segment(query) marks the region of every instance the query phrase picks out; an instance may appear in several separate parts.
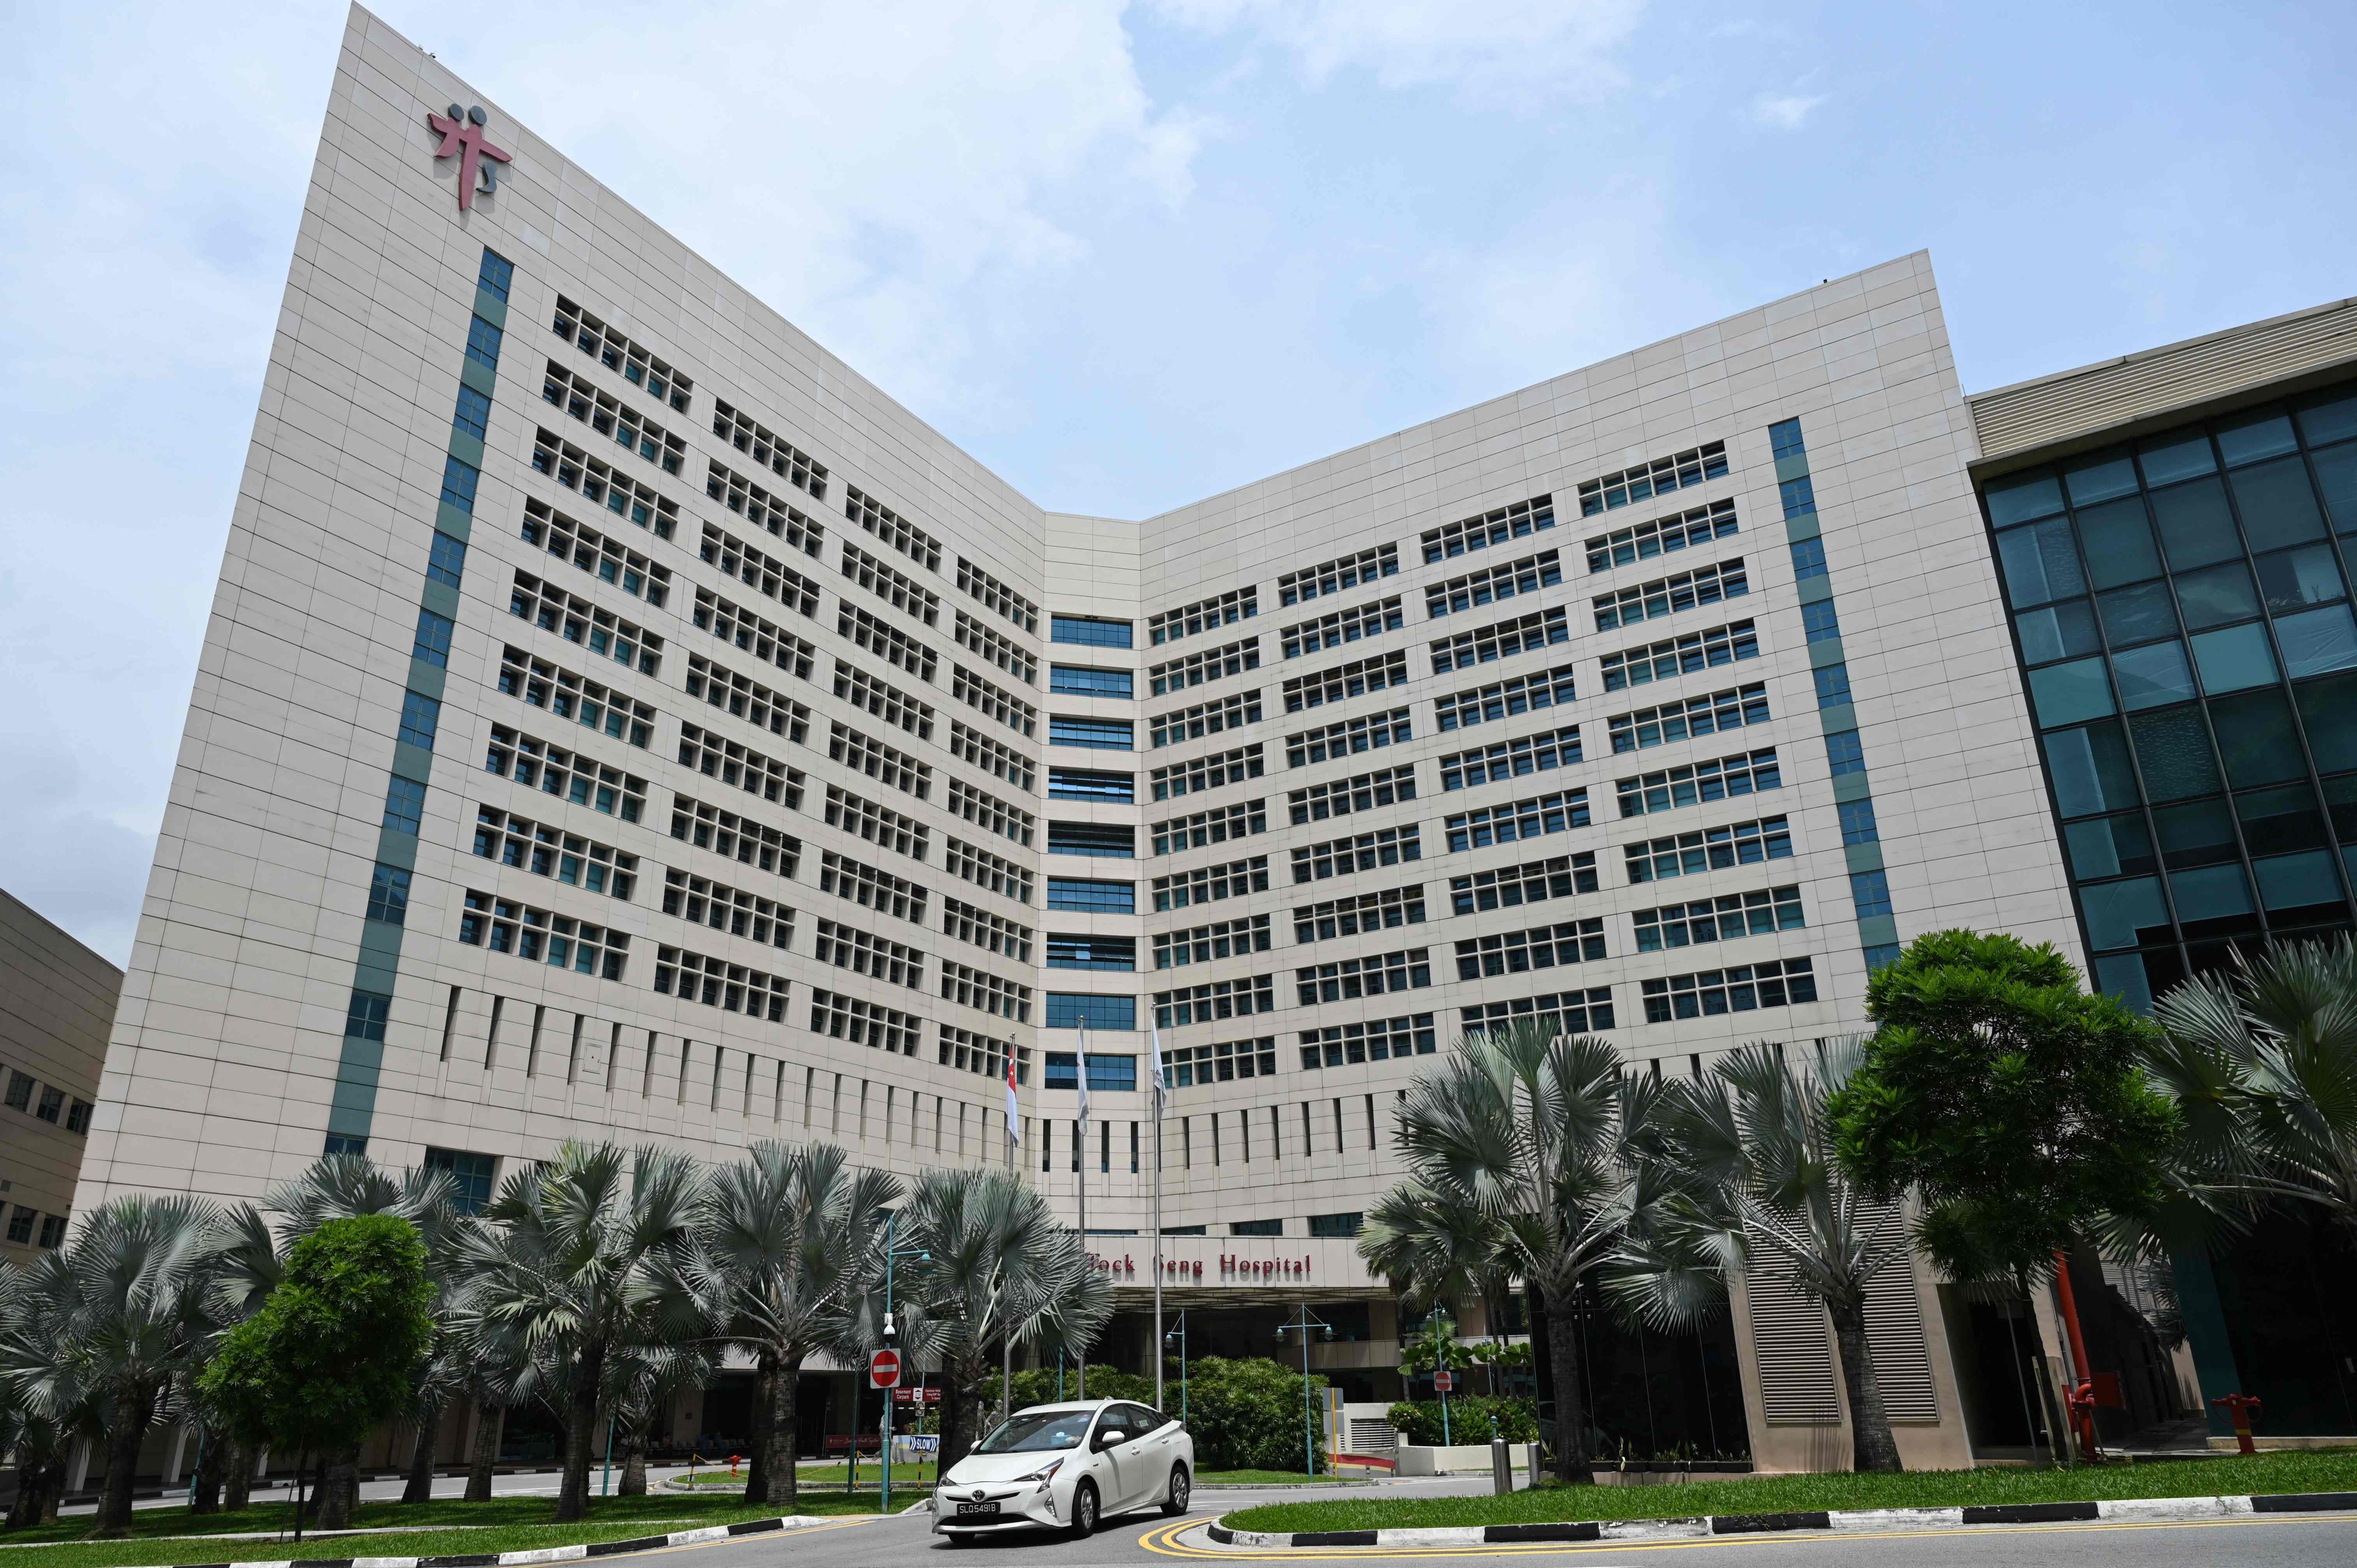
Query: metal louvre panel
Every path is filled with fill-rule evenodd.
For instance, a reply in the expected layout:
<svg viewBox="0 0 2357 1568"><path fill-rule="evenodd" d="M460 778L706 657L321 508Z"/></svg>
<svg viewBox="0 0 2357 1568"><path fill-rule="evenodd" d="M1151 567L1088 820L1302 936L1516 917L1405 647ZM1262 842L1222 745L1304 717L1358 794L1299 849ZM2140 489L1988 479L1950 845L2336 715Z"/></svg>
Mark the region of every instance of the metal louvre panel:
<svg viewBox="0 0 2357 1568"><path fill-rule="evenodd" d="M2336 304L1967 398L1984 460L2008 456L2357 357L2357 300Z"/></svg>
<svg viewBox="0 0 2357 1568"><path fill-rule="evenodd" d="M1396 1453L1397 1435L1386 1419L1353 1417L1349 1422L1350 1442L1349 1453L1363 1455L1387 1455Z"/></svg>
<svg viewBox="0 0 2357 1568"><path fill-rule="evenodd" d="M1867 1334L1888 1419L1895 1423L1937 1423L1939 1410L1911 1253L1903 1252L1890 1261L1868 1283L1866 1294ZM1894 1226L1904 1222L1900 1215L1867 1209L1859 1214L1861 1227L1885 1219Z"/></svg>
<svg viewBox="0 0 2357 1568"><path fill-rule="evenodd" d="M1761 1394L1763 1418L1768 1424L1817 1424L1839 1422L1840 1411L1829 1326L1820 1302L1798 1290L1771 1267L1752 1270L1745 1277L1753 1346Z"/></svg>

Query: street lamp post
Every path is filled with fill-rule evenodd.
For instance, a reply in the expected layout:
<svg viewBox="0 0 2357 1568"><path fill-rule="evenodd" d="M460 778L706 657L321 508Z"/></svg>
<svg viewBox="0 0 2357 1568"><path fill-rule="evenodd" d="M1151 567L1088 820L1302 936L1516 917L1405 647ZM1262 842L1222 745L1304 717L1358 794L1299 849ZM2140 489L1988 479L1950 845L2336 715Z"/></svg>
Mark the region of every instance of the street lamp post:
<svg viewBox="0 0 2357 1568"><path fill-rule="evenodd" d="M896 1337L891 1305L895 1260L901 1255L911 1255L921 1262L930 1261L929 1251L915 1248L895 1250L892 1241L898 1211L888 1213L884 1252L887 1265L882 1336L885 1347L890 1348ZM879 1490L879 1512L888 1515L890 1509L892 1408L896 1389L883 1390ZM856 1437L852 1447L856 1457Z"/></svg>
<svg viewBox="0 0 2357 1568"><path fill-rule="evenodd" d="M1320 1338L1329 1342L1334 1337L1331 1325L1314 1317L1304 1302L1297 1309L1297 1316L1279 1326L1275 1335L1281 1345L1287 1330L1297 1330L1300 1336L1304 1394L1305 1429L1305 1476L1316 1475L1313 1404L1309 1379L1309 1330L1314 1327L1321 1331Z"/></svg>
<svg viewBox="0 0 2357 1568"><path fill-rule="evenodd" d="M1436 1304L1430 1316L1433 1331L1437 1391L1440 1402L1444 1431L1444 1446L1449 1445L1451 1439L1448 1411L1448 1390L1442 1376L1448 1371L1441 1329L1441 1312Z"/></svg>
<svg viewBox="0 0 2357 1568"><path fill-rule="evenodd" d="M1163 1347L1167 1350L1174 1339L1178 1345L1179 1359L1179 1386L1181 1396L1181 1425L1187 1421L1187 1312L1183 1310L1178 1315L1175 1328L1163 1334Z"/></svg>

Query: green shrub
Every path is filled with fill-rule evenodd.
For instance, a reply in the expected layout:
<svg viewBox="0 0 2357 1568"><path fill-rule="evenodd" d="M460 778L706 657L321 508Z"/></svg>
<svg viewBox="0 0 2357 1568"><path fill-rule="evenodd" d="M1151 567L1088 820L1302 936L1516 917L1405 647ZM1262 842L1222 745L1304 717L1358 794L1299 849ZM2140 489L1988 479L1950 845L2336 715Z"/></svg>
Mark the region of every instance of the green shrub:
<svg viewBox="0 0 2357 1568"><path fill-rule="evenodd" d="M1188 1426L1195 1445L1197 1466L1202 1470L1262 1469L1298 1473L1305 1455L1305 1396L1302 1374L1270 1359L1204 1358L1189 1362L1187 1383ZM1324 1469L1323 1419L1308 1421L1313 1466ZM1326 1379L1314 1374L1308 1380L1308 1411L1322 1412ZM1175 1404L1175 1393L1165 1398Z"/></svg>
<svg viewBox="0 0 2357 1568"><path fill-rule="evenodd" d="M1514 1443L1535 1441L1539 1435L1535 1403L1530 1400L1470 1394L1448 1400L1448 1435L1458 1445L1487 1444L1491 1439L1490 1419L1494 1415L1499 1434ZM1410 1443L1420 1445L1440 1445L1443 1442L1443 1419L1438 1400L1394 1402L1388 1410L1387 1419Z"/></svg>
<svg viewBox="0 0 2357 1568"><path fill-rule="evenodd" d="M1079 1399L1078 1369L1068 1366L1063 1369L1061 1395L1058 1390L1058 1369L1052 1366L1018 1370L1012 1378L1012 1409ZM1152 1379L1125 1373L1112 1366L1092 1364L1086 1369L1089 1398L1130 1401L1151 1406L1154 1399ZM985 1383L984 1393L995 1419L997 1382L995 1377Z"/></svg>

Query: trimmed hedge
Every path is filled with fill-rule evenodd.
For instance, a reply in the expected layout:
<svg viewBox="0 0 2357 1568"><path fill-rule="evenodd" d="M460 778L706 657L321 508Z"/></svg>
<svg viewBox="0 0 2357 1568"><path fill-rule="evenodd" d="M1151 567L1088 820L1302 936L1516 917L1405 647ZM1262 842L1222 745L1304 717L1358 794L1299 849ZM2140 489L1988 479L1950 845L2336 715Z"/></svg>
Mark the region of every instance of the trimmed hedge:
<svg viewBox="0 0 2357 1568"><path fill-rule="evenodd" d="M1495 1415L1498 1434L1512 1442L1530 1442L1539 1438L1537 1412L1534 1401L1500 1396L1467 1395L1448 1400L1448 1433L1457 1444L1482 1444L1491 1441L1491 1418ZM1412 1443L1420 1445L1440 1445L1443 1441L1443 1419L1438 1400L1396 1402L1386 1412L1391 1424Z"/></svg>

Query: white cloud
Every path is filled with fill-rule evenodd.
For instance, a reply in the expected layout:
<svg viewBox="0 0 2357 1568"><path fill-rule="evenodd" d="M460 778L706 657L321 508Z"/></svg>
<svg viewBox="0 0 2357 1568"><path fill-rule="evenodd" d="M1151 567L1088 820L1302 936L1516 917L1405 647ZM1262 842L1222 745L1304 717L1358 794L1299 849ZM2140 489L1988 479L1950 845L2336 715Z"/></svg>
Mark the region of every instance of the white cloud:
<svg viewBox="0 0 2357 1568"><path fill-rule="evenodd" d="M1751 117L1758 124L1781 130L1798 129L1814 110L1827 101L1825 95L1792 94L1760 94L1751 103Z"/></svg>
<svg viewBox="0 0 2357 1568"><path fill-rule="evenodd" d="M1155 9L1173 22L1206 33L1241 32L1290 54L1304 78L1319 86L1344 70L1365 70L1385 89L1434 85L1452 88L1463 102L1497 90L1542 91L1551 98L1595 99L1622 86L1627 77L1611 54L1632 33L1644 8L1642 0L1151 0ZM1520 113L1532 106L1504 98L1489 106Z"/></svg>

